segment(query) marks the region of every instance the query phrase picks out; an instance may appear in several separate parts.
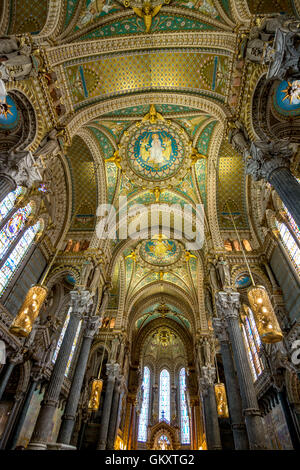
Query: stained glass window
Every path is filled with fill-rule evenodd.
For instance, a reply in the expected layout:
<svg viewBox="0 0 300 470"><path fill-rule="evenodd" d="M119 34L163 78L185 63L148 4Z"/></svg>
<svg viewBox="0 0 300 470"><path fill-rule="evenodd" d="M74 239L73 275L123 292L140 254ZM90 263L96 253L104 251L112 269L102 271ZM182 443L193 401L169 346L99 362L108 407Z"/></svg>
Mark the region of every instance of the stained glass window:
<svg viewBox="0 0 300 470"><path fill-rule="evenodd" d="M292 227L294 233L299 242L299 245L291 233L286 224L276 221L276 225L278 229L283 243L291 260L300 276L300 234L299 229L291 215L287 211L287 216L291 227Z"/></svg>
<svg viewBox="0 0 300 470"><path fill-rule="evenodd" d="M180 387L180 402L181 424L181 440L182 444L189 444L190 442L190 431L188 411L187 405L186 394L186 379L185 370L183 367L180 371L179 377Z"/></svg>
<svg viewBox="0 0 300 470"><path fill-rule="evenodd" d="M158 440L158 446L160 450L168 450L170 447L170 442L167 436L165 435L161 435Z"/></svg>
<svg viewBox="0 0 300 470"><path fill-rule="evenodd" d="M62 330L61 331L56 347L56 348L52 357L52 361L53 365L56 362L58 354L62 344L70 319L71 307L70 307L67 313ZM69 372L72 361L74 354L77 345L80 332L82 323L82 321L80 321L78 326L77 329L75 337L73 341L72 348L69 357L64 375L67 376Z"/></svg>
<svg viewBox="0 0 300 470"><path fill-rule="evenodd" d="M165 369L161 371L160 376L160 384L159 407L159 420L164 420L169 423L170 421L170 376L169 372Z"/></svg>
<svg viewBox="0 0 300 470"><path fill-rule="evenodd" d="M20 185L15 190L11 192L1 201L0 206L0 222L6 217L13 208L15 203L16 198L22 193L23 189Z"/></svg>
<svg viewBox="0 0 300 470"><path fill-rule="evenodd" d="M3 228L0 233L0 257L3 257L9 248L11 244L16 238L17 236L24 227L26 221L28 217L32 211L32 204L30 203L23 208L18 209L14 214L8 221Z"/></svg>
<svg viewBox="0 0 300 470"><path fill-rule="evenodd" d="M262 362L259 356L259 353L261 345L261 341L258 333L255 321L252 311L249 307L244 307L247 315L244 323L242 327L243 334L247 350L251 368L255 382L262 372L263 366Z"/></svg>
<svg viewBox="0 0 300 470"><path fill-rule="evenodd" d="M13 276L20 263L28 251L33 240L35 236L40 230L41 226L39 221L33 226L28 228L13 250L12 251L2 267L0 271L0 295L2 295L4 291L10 280Z"/></svg>
<svg viewBox="0 0 300 470"><path fill-rule="evenodd" d="M139 421L138 434L138 441L145 442L147 441L147 436L148 416L149 412L150 394L150 370L146 365L144 368L143 381L142 385L143 389L143 399L142 404Z"/></svg>

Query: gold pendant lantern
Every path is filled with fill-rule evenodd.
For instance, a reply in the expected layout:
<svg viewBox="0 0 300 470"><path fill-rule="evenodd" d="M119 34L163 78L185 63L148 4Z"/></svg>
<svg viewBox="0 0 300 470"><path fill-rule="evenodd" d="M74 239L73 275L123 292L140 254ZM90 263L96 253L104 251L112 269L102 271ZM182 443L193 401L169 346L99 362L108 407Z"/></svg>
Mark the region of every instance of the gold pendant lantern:
<svg viewBox="0 0 300 470"><path fill-rule="evenodd" d="M259 285L257 286L250 286L247 293L249 302L254 315L259 335L264 343L274 343L282 341L283 335L277 319L267 292L264 287Z"/></svg>
<svg viewBox="0 0 300 470"><path fill-rule="evenodd" d="M101 379L94 379L92 383L92 387L90 399L88 405L88 410L91 411L96 411L99 409L100 401L101 394L103 385L103 380Z"/></svg>
<svg viewBox="0 0 300 470"><path fill-rule="evenodd" d="M10 325L10 330L14 335L22 337L27 337L30 333L32 329L34 322L38 315L45 299L47 295L48 289L41 285L36 285L30 288L22 305L18 313L11 326Z"/></svg>
<svg viewBox="0 0 300 470"><path fill-rule="evenodd" d="M215 394L217 407L218 416L222 418L228 418L229 416L227 400L226 393L225 385L222 383L216 383L214 386L215 390Z"/></svg>
<svg viewBox="0 0 300 470"><path fill-rule="evenodd" d="M108 330L105 339L101 361L101 362L97 378L93 379L91 393L90 398L88 404L88 411L91 412L96 411L99 409L100 401L101 394L103 386L103 381L104 380L100 379L106 347L109 332L109 328L111 317L108 317Z"/></svg>

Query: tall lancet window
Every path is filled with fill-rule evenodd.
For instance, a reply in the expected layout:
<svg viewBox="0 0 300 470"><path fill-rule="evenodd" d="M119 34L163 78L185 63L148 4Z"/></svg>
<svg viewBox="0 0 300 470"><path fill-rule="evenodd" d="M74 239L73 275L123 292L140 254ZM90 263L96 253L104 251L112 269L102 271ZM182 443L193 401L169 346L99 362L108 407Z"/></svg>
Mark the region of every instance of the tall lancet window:
<svg viewBox="0 0 300 470"><path fill-rule="evenodd" d="M260 337L258 333L255 321L253 314L251 310L248 306L244 306L245 311L246 315L244 323L242 326L243 333L250 364L254 380L255 382L258 377L262 372L263 368L263 365L259 355L260 347L261 349L261 342Z"/></svg>
<svg viewBox="0 0 300 470"><path fill-rule="evenodd" d="M170 376L169 372L165 369L163 369L160 374L160 383L159 406L159 420L164 420L169 423L170 421Z"/></svg>
<svg viewBox="0 0 300 470"><path fill-rule="evenodd" d="M148 418L149 414L150 392L150 370L146 365L144 368L142 388L143 388L143 399L142 404L139 421L138 434L138 441L145 442L147 441L147 436Z"/></svg>
<svg viewBox="0 0 300 470"><path fill-rule="evenodd" d="M7 217L10 212L14 207L16 199L23 191L23 188L19 185L15 190L10 192L1 202L0 205L0 223Z"/></svg>
<svg viewBox="0 0 300 470"><path fill-rule="evenodd" d="M180 387L180 408L181 418L180 416L181 422L181 443L184 444L190 444L190 429L188 412L186 396L186 377L185 370L183 367L180 371L179 377Z"/></svg>
<svg viewBox="0 0 300 470"><path fill-rule="evenodd" d="M276 225L279 231L282 242L290 258L298 273L300 276L300 232L299 228L291 215L285 207L285 211L287 219L287 224L282 222L276 221Z"/></svg>
<svg viewBox="0 0 300 470"><path fill-rule="evenodd" d="M1 258L3 258L3 252L5 252L7 257L0 270L0 296L4 293L5 289L14 275L30 248L36 235L43 229L40 221L26 230L17 242L17 237L24 226L27 218L31 211L30 207L25 207L22 212L17 211L0 233L0 244ZM7 240L9 237L8 233L11 233L11 239L7 245Z"/></svg>
<svg viewBox="0 0 300 470"><path fill-rule="evenodd" d="M33 207L32 203L27 203L26 207L18 209L13 215L6 223L0 233L0 257L3 258L9 249L12 244L16 239L24 227L27 220L31 213L32 213Z"/></svg>

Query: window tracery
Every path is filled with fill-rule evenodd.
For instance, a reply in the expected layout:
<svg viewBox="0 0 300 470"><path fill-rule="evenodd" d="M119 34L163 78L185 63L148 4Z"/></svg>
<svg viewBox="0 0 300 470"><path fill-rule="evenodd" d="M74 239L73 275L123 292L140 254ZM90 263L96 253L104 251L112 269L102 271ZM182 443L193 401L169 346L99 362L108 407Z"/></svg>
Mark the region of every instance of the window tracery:
<svg viewBox="0 0 300 470"><path fill-rule="evenodd" d="M159 403L159 420L163 420L169 423L170 421L170 376L169 372L165 369L163 369L160 374L160 380Z"/></svg>

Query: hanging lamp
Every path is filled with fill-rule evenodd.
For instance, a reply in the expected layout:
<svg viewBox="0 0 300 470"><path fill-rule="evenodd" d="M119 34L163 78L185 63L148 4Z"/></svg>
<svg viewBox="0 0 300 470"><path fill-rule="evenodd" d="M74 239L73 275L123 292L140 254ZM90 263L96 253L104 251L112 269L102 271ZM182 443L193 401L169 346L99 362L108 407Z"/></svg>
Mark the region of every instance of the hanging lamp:
<svg viewBox="0 0 300 470"><path fill-rule="evenodd" d="M215 349L214 350L214 358L217 377L217 383L214 384L214 388L218 415L221 418L228 418L229 416L228 406L227 399L225 384L221 382L220 381L216 356Z"/></svg>
<svg viewBox="0 0 300 470"><path fill-rule="evenodd" d="M48 293L48 288L43 285L50 270L59 251L59 248L58 248L49 265L42 279L41 283L33 286L28 290L26 297L15 318L9 329L15 336L22 337L27 337L31 332L35 321L38 316L42 306L45 300Z"/></svg>
<svg viewBox="0 0 300 470"><path fill-rule="evenodd" d="M283 340L283 335L268 294L264 286L256 285L251 271L249 263L234 220L228 201L227 199L226 203L237 238L241 248L242 252L249 274L252 285L248 288L247 293L248 298L256 323L258 332L263 343L275 343ZM213 161L217 179L221 185L217 172L215 164Z"/></svg>
<svg viewBox="0 0 300 470"><path fill-rule="evenodd" d="M100 405L101 391L102 393L103 384L103 380L100 378L101 376L103 361L105 352L105 348L109 332L110 326L110 322L111 318L109 316L108 329L107 334L106 334L100 366L97 378L94 378L92 382L91 393L90 398L88 404L88 410L89 412L98 411Z"/></svg>

